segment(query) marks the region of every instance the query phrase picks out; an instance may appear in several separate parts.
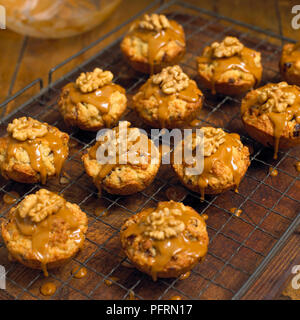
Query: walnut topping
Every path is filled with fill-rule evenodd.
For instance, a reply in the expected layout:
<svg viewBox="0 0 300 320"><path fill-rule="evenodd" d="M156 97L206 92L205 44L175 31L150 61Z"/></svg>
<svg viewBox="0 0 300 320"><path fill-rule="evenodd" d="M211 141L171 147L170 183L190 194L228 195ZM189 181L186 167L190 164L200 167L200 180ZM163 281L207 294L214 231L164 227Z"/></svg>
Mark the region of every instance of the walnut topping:
<svg viewBox="0 0 300 320"><path fill-rule="evenodd" d="M174 65L176 66L172 66L164 68L161 72L153 76L152 75L152 80L153 84L155 84L159 85L162 91L166 94L172 94L178 92L187 88L189 84L189 78L182 70L179 65Z"/></svg>
<svg viewBox="0 0 300 320"><path fill-rule="evenodd" d="M22 118L14 119L12 123L8 124L7 131L9 133L13 136L12 137L20 141L24 141L29 139L33 139L42 137L46 135L48 131L47 125L44 124L36 120L29 117L20 117Z"/></svg>
<svg viewBox="0 0 300 320"><path fill-rule="evenodd" d="M151 14L152 15L145 14L143 18L139 23L139 28L158 32L162 30L170 27L170 25L169 21L165 15Z"/></svg>
<svg viewBox="0 0 300 320"><path fill-rule="evenodd" d="M259 105L258 108L261 113L272 112L280 113L281 112L285 112L288 106L290 106L294 104L296 97L294 93L290 92L286 92L281 89L289 86L286 82L281 82L270 87L266 87L256 91L259 93L258 98Z"/></svg>
<svg viewBox="0 0 300 320"><path fill-rule="evenodd" d="M219 146L225 142L225 137L226 133L220 128L206 127L204 127L200 129L203 131L204 137L204 156L208 157L215 153L218 150ZM196 136L196 145L197 145L203 141L201 141L202 139L198 136Z"/></svg>
<svg viewBox="0 0 300 320"><path fill-rule="evenodd" d="M37 223L42 221L49 216L56 212L65 204L65 200L60 196L56 194L45 189L41 189L34 194L31 194L25 197L25 199L21 202L17 208L17 212L21 218L29 218L32 222Z"/></svg>
<svg viewBox="0 0 300 320"><path fill-rule="evenodd" d="M217 58L230 57L241 52L244 47L244 46L236 37L232 37L228 36L221 42L215 42L211 44L211 47L213 56Z"/></svg>
<svg viewBox="0 0 300 320"><path fill-rule="evenodd" d="M99 68L95 68L93 72L89 72L83 73L76 79L76 84L80 91L84 93L88 93L96 90L108 84L112 81L113 77L113 74L109 71L103 71L103 70Z"/></svg>
<svg viewBox="0 0 300 320"><path fill-rule="evenodd" d="M150 237L156 240L164 240L172 237L176 237L179 233L183 232L185 228L185 224L180 220L175 218L182 215L182 212L178 209L170 209L166 207L158 211L154 211L149 215L144 223L146 227L145 235Z"/></svg>

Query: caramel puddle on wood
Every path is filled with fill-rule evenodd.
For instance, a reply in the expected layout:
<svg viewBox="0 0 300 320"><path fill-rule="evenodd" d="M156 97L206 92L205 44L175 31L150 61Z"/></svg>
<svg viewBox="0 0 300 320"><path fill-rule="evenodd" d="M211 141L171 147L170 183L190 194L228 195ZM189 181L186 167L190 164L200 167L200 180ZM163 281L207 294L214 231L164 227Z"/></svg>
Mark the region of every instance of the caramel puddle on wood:
<svg viewBox="0 0 300 320"><path fill-rule="evenodd" d="M296 161L295 167L297 172L300 172L300 161L298 161L297 163Z"/></svg>
<svg viewBox="0 0 300 320"><path fill-rule="evenodd" d="M193 127L197 127L201 126L201 125L203 121L198 119L195 119L193 120L188 124Z"/></svg>
<svg viewBox="0 0 300 320"><path fill-rule="evenodd" d="M101 217L105 217L109 215L109 211L101 208L97 208L99 209L95 209L95 214L98 218L100 215Z"/></svg>
<svg viewBox="0 0 300 320"><path fill-rule="evenodd" d="M206 214L202 214L204 215L201 215L204 220L206 221L208 219L208 215Z"/></svg>
<svg viewBox="0 0 300 320"><path fill-rule="evenodd" d="M230 212L236 216L239 217L241 215L242 211L241 209L238 209L234 207L230 209Z"/></svg>
<svg viewBox="0 0 300 320"><path fill-rule="evenodd" d="M84 267L80 267L76 266L78 267L74 267L71 272L74 277L74 278L79 279L80 279L84 278L87 274L87 269Z"/></svg>
<svg viewBox="0 0 300 320"><path fill-rule="evenodd" d="M12 204L16 202L19 197L20 197L18 193L14 191L11 191L10 194L5 194L3 197L3 199L4 203L8 204Z"/></svg>
<svg viewBox="0 0 300 320"><path fill-rule="evenodd" d="M56 291L56 285L52 282L47 282L43 284L40 289L41 294L45 296L52 296Z"/></svg>
<svg viewBox="0 0 300 320"><path fill-rule="evenodd" d="M173 187L169 187L166 191L166 195L169 200L172 200L177 202L181 202L185 199L187 195L187 191L182 187L178 186L171 186Z"/></svg>
<svg viewBox="0 0 300 320"><path fill-rule="evenodd" d="M170 300L182 300L182 297L178 295L176 296L172 296Z"/></svg>
<svg viewBox="0 0 300 320"><path fill-rule="evenodd" d="M120 279L116 277L111 277L109 278L104 280L104 282L107 286L111 286L113 283L114 280L116 282Z"/></svg>
<svg viewBox="0 0 300 320"><path fill-rule="evenodd" d="M179 276L179 280L184 280L188 278L190 276L191 272L189 271Z"/></svg>
<svg viewBox="0 0 300 320"><path fill-rule="evenodd" d="M278 171L275 169L271 167L269 167L269 172L271 176L276 177L278 175Z"/></svg>

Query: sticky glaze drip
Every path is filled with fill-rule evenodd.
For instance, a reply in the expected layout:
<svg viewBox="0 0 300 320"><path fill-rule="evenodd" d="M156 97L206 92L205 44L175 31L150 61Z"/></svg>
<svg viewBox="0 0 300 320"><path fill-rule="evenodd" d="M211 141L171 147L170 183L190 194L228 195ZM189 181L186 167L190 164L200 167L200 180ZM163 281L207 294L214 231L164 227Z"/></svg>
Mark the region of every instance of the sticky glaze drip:
<svg viewBox="0 0 300 320"><path fill-rule="evenodd" d="M299 124L300 122L300 91L297 86L286 86L279 89L283 91L289 93L294 93L296 97L295 101L292 106L288 106L285 112L279 112L281 113L273 112L265 112L264 114L268 116L273 125L274 147L274 159L277 159L279 147L280 139L284 132L287 127L289 121L294 120ZM259 116L259 110L255 106L257 103L257 98L255 97L252 99L250 99L244 103L242 103L241 110L242 116L244 121L254 126L255 126L256 122L256 117ZM268 84L262 88L272 88L273 84ZM256 114L255 118L251 117Z"/></svg>
<svg viewBox="0 0 300 320"><path fill-rule="evenodd" d="M16 202L19 197L20 197L18 193L14 191L10 191L9 193L11 194L4 194L3 198L3 202L7 204L12 204Z"/></svg>
<svg viewBox="0 0 300 320"><path fill-rule="evenodd" d="M182 297L178 295L177 296L173 296L172 295L171 300L182 300Z"/></svg>
<svg viewBox="0 0 300 320"><path fill-rule="evenodd" d="M103 119L108 126L110 126L112 120L108 113L110 109L111 105L111 97L115 92L119 92L125 95L125 89L118 85L113 83L104 86L92 92L86 93L81 92L79 88L76 87L75 83L68 83L63 89L63 93L62 95L66 97L66 103L72 105L77 105L78 103L89 104L94 106L101 112Z"/></svg>
<svg viewBox="0 0 300 320"><path fill-rule="evenodd" d="M241 209L236 209L238 208L234 207L230 209L230 212L236 216L239 217L241 215L242 211Z"/></svg>
<svg viewBox="0 0 300 320"><path fill-rule="evenodd" d="M40 138L36 138L33 140L19 141L9 136L8 139L7 155L6 156L8 160L13 157L17 158L17 154L19 149L24 149L27 153L30 160L30 164L34 170L40 174L42 184L46 183L48 173L47 171L47 167L44 162L42 151L41 144L47 145L51 150L53 154L54 166L56 171L56 175L59 176L61 172L62 167L67 157L68 153L68 148L67 144L63 142L63 140L56 135L56 130L49 126L48 131L46 135Z"/></svg>
<svg viewBox="0 0 300 320"><path fill-rule="evenodd" d="M204 200L205 190L209 184L209 180L215 176L211 171L213 165L215 161L222 161L227 167L231 169L232 174L233 178L233 182L237 191L242 177L239 172L238 167L235 161L233 154L233 147L239 148L240 144L239 135L231 133L233 134L226 134L224 138L225 138L225 142L218 147L217 151L210 156L204 158L204 164L203 173L199 176L198 180L198 184L202 200Z"/></svg>
<svg viewBox="0 0 300 320"><path fill-rule="evenodd" d="M55 213L49 216L45 219L38 223L32 222L28 217L22 218L16 213L17 209L14 212L13 220L14 219L19 231L22 235L31 239L32 247L32 251L35 258L41 263L41 267L43 271L45 276L48 276L47 265L50 259L49 250L52 246L52 241L51 237L52 233L55 229L56 225L62 223L67 224L69 232L68 235L68 239L73 240L80 245L84 241L84 237L80 229L78 221L74 217L73 212L65 206L64 206Z"/></svg>
<svg viewBox="0 0 300 320"><path fill-rule="evenodd" d="M179 280L184 280L188 278L191 274L191 272L189 271L183 274L179 277Z"/></svg>
<svg viewBox="0 0 300 320"><path fill-rule="evenodd" d="M80 267L76 266L78 267L74 267L71 272L74 278L79 279L80 279L84 278L87 274L87 269L84 267Z"/></svg>
<svg viewBox="0 0 300 320"><path fill-rule="evenodd" d="M166 94L160 89L159 85L154 85L150 79L140 88L139 93L135 97L135 105L138 111L142 113L141 108L143 108L141 103L139 103L139 100L149 100L151 96L154 96L158 103L158 120L161 128L166 128L170 115L169 109L169 105L172 100L179 99L186 101L188 103L194 103L198 102L202 95L195 82L190 80L187 88L179 92L172 94Z"/></svg>
<svg viewBox="0 0 300 320"><path fill-rule="evenodd" d="M295 167L298 172L300 172L300 161L298 161L297 163L296 161Z"/></svg>
<svg viewBox="0 0 300 320"><path fill-rule="evenodd" d="M56 291L56 285L52 282L47 282L43 284L40 289L41 294L45 296L52 296Z"/></svg>
<svg viewBox="0 0 300 320"><path fill-rule="evenodd" d="M250 48L244 47L239 54L228 57L221 58L211 57L202 56L198 58L198 63L213 64L214 66L213 76L211 80L211 90L213 94L216 94L215 84L218 79L226 72L230 70L239 70L246 73L252 74L256 80L256 84L260 83L261 77L261 67L256 65L254 60L255 54Z"/></svg>
<svg viewBox="0 0 300 320"><path fill-rule="evenodd" d="M151 276L155 282L157 279L157 274L166 268L169 263L172 263L172 259L179 253L184 253L191 258L197 260L205 256L207 251L207 244L200 240L190 239L187 230L175 237L173 237L163 240L158 240L150 238L156 251L156 256L154 257L149 256L151 263ZM127 229L123 231L124 238L129 238L133 236L138 236L145 237L144 234L146 227L144 222L149 214L156 210L155 208L149 208L144 211L144 214L141 220L138 224L131 224ZM187 207L181 216L176 216L176 219L180 220L186 225L188 224L191 218L196 218L201 221L202 217L195 214L195 212ZM178 209L182 211L181 203L169 202L164 207L171 209Z"/></svg>
<svg viewBox="0 0 300 320"><path fill-rule="evenodd" d="M158 32L142 29L138 27L138 21L133 28L129 33L129 36L138 38L142 40L143 42L148 44L148 61L150 68L150 73L153 74L155 65L159 64L160 61L157 60L157 58L159 51L172 41L176 42L183 47L185 47L185 38L184 33L181 27L178 23L170 19L170 27L162 30Z"/></svg>
<svg viewBox="0 0 300 320"><path fill-rule="evenodd" d="M269 172L271 176L276 177L278 174L278 170L271 167L269 167Z"/></svg>

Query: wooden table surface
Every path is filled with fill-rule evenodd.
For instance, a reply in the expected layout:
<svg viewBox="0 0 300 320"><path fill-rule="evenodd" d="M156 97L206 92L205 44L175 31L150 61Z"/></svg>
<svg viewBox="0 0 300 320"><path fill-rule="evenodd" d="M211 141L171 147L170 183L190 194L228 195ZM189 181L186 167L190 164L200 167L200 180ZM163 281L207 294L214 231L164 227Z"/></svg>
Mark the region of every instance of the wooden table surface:
<svg viewBox="0 0 300 320"><path fill-rule="evenodd" d="M46 86L47 84L48 70L62 61L115 27L152 2L148 0L124 0L118 10L103 24L93 30L82 35L65 39L53 40L41 40L20 35L8 30L0 30L0 50L1 54L0 65L0 81L1 85L0 98L0 103L38 77L42 78ZM232 18L261 27L294 39L299 39L299 31L292 30L291 23L292 17L291 8L299 1L291 0L266 0L262 1L244 0L191 0L186 2L194 4ZM266 297L272 298L269 294L289 267L287 261L294 261L300 251L300 234L297 230L291 237L281 251L270 263L265 271L245 297L249 299L260 299ZM81 56L74 64L87 58L87 56ZM30 91L25 98L29 98L35 91ZM16 105L12 103L8 111Z"/></svg>

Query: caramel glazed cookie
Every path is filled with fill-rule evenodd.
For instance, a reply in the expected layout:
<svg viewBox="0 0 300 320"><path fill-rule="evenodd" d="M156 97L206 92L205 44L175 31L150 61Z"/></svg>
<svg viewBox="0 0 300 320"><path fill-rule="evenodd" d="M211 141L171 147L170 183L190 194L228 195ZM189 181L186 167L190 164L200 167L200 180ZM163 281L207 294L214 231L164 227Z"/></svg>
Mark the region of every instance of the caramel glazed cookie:
<svg viewBox="0 0 300 320"><path fill-rule="evenodd" d="M213 94L220 93L227 95L241 95L259 84L262 75L261 54L256 51L246 47L236 38L227 36L222 42L215 42L205 48L201 57L198 57L198 69L200 80L203 86L211 90Z"/></svg>
<svg viewBox="0 0 300 320"><path fill-rule="evenodd" d="M152 208L146 209L130 217L124 224L121 229L120 235L122 247L130 261L141 271L151 276L155 282L158 278L164 278L177 277L189 271L200 261L204 260L207 250L209 241L205 221L195 210L178 202L169 201L171 202L159 202L156 208Z"/></svg>
<svg viewBox="0 0 300 320"><path fill-rule="evenodd" d="M138 71L145 73L156 73L161 71L161 69L169 65L177 64L185 54L185 37L183 28L176 21L170 20L169 21L165 15L152 14L150 15L146 14L141 20L134 22L121 44L121 49L125 57L133 68Z"/></svg>
<svg viewBox="0 0 300 320"><path fill-rule="evenodd" d="M182 70L179 65L164 68L161 72L150 77L144 85L138 91L133 98L133 106L140 117L150 126L158 128L172 128L181 127L196 117L202 107L204 97L201 91L199 90L195 81L190 79Z"/></svg>
<svg viewBox="0 0 300 320"><path fill-rule="evenodd" d="M284 80L288 82L290 84L300 85L300 43L294 44L288 43L290 44L285 44L283 47L282 53L279 65L281 74Z"/></svg>
<svg viewBox="0 0 300 320"><path fill-rule="evenodd" d="M58 103L59 109L67 125L78 127L83 130L92 131L97 131L102 128L107 127L111 127L116 124L125 111L127 106L127 100L124 88L112 82L113 74L109 71L104 71L99 68L95 68L93 72L89 72L83 73L77 78L75 83L68 83L63 89Z"/></svg>
<svg viewBox="0 0 300 320"><path fill-rule="evenodd" d="M300 87L293 85L289 85L285 82L281 82L276 84L270 83L262 87L248 93L242 101L241 108L242 120L246 130L251 137L266 146L274 146L274 158L277 158L278 149L287 149L300 144Z"/></svg>
<svg viewBox="0 0 300 320"><path fill-rule="evenodd" d="M193 191L201 193L201 198L204 199L204 194L216 194L227 191L229 189L233 188L237 189L250 164L249 155L249 151L247 147L243 145L238 134L224 132L221 128L203 127L201 129L204 135L204 140L200 136L193 133L191 139L188 135L174 150L174 155L182 151L186 143L191 144L187 147L195 151L199 144L203 144L204 157L203 170L202 174L194 174L187 172L186 168L194 168L197 164L195 161L192 163L186 159L183 159L182 163L175 163L173 159L172 167L182 183L188 188Z"/></svg>
<svg viewBox="0 0 300 320"><path fill-rule="evenodd" d="M95 145L88 149L86 154L81 157L87 174L93 178L94 183L97 187L100 193L103 188L109 193L113 194L126 195L133 194L142 190L149 186L157 174L161 161L161 156L159 151L151 140L137 128L130 128L130 123L126 121L121 121L118 127L112 129L112 135L105 135L101 140L96 142ZM104 159L108 162L101 162L98 155L100 151L104 154L111 155L111 161ZM126 148L121 147L125 142Z"/></svg>
<svg viewBox="0 0 300 320"><path fill-rule="evenodd" d="M59 175L66 159L68 155L68 144L69 138L68 134L62 132L58 129L46 123L42 123L29 117L23 117L14 120L8 125L7 129L8 137L0 137L0 164L1 174L7 179L11 179L23 183L35 183L41 181L44 185L48 176Z"/></svg>
<svg viewBox="0 0 300 320"><path fill-rule="evenodd" d="M2 236L11 257L28 267L35 269L42 269L45 275L48 275L47 269L56 268L70 260L83 246L87 229L87 218L85 213L81 211L78 205L68 202L62 197L45 189L41 189L35 193L27 196L16 206L10 210L7 221L2 223Z"/></svg>

